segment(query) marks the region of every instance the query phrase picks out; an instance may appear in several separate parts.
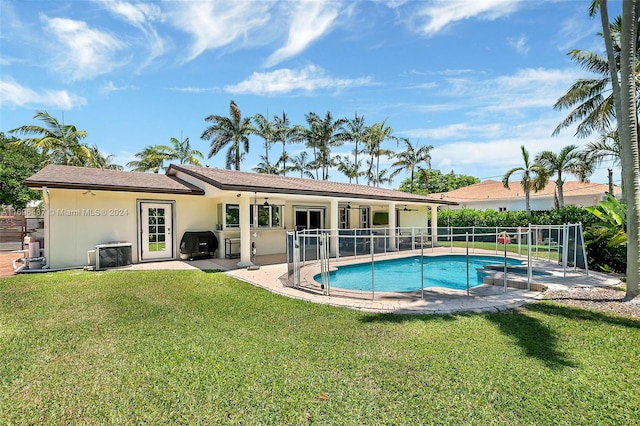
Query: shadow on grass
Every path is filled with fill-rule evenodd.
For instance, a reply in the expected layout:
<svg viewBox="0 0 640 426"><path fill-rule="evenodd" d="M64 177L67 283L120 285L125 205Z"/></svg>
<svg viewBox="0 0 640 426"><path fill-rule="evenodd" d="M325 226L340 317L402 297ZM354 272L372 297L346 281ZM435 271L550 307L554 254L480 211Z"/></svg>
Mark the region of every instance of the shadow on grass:
<svg viewBox="0 0 640 426"><path fill-rule="evenodd" d="M569 359L567 355L559 349L559 338L558 334L540 320L525 314L526 310L517 310L515 311L492 314L488 314L486 318L497 326L503 334L512 337L517 343L523 351L526 356L537 359L545 363L548 368L555 369L577 366Z"/></svg>
<svg viewBox="0 0 640 426"><path fill-rule="evenodd" d="M421 314L385 313L379 314L369 314L360 318L360 322L367 323L404 323L408 322L421 321L423 322L432 320L445 321L455 321L458 316L467 314L451 315L441 315L431 314L427 315Z"/></svg>
<svg viewBox="0 0 640 426"><path fill-rule="evenodd" d="M372 314L363 316L360 321L366 323L384 322L389 323L404 323L416 321L448 321L452 322L462 317L471 317L476 316L485 318L497 326L504 335L512 337L517 345L521 348L526 356L537 359L545 363L549 368L556 369L575 366L575 363L570 360L567 355L559 349L559 335L540 320L526 314L526 310L512 311L488 314L425 315L413 315L389 313L383 314ZM554 315L559 313L551 311L549 314Z"/></svg>
<svg viewBox="0 0 640 426"><path fill-rule="evenodd" d="M560 316L574 320L591 321L601 323L607 323L613 325L617 325L632 328L640 328L640 320L606 313L604 312L559 304L560 303L541 302L528 305L526 309L533 312L539 312L548 315Z"/></svg>

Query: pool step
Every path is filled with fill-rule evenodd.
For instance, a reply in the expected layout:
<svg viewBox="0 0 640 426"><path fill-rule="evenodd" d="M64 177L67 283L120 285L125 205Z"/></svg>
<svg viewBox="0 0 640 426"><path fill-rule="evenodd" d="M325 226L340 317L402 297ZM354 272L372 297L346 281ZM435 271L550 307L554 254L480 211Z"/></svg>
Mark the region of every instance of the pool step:
<svg viewBox="0 0 640 426"><path fill-rule="evenodd" d="M504 286L504 279L501 274L495 274L497 275L485 277L483 280L483 283L489 285ZM527 289L527 281L515 280L507 279L507 286L512 288L521 289ZM542 284L531 282L530 287L530 291L543 292L547 290L547 286Z"/></svg>

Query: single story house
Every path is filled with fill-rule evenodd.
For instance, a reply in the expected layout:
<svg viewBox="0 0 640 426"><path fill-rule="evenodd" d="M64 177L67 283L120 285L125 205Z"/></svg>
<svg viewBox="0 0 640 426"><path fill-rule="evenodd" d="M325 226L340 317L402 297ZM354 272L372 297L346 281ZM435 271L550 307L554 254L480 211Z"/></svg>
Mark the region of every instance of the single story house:
<svg viewBox="0 0 640 426"><path fill-rule="evenodd" d="M509 183L510 188L505 188L501 181L487 180L479 183L447 192L430 194L442 201L452 201L459 204L450 206L454 209L464 208L480 210L492 209L498 211L525 211L525 196L520 181L514 181ZM593 206L606 198L609 187L605 184L574 181L566 181L563 186L564 205ZM556 185L552 180L547 185L542 191L530 193L530 205L532 210L551 210L555 207L556 191ZM620 187L614 187L615 195L619 197L621 193Z"/></svg>
<svg viewBox="0 0 640 426"><path fill-rule="evenodd" d="M42 190L45 216L45 256L50 269L86 265L89 251L99 245L115 241L130 242L133 263L180 259L179 244L185 232L198 231L213 231L219 243L217 257L239 255L239 266L250 266L253 247L259 255L286 253L286 231L306 229L347 229L385 227L395 234L397 227L437 227L437 208L443 205L457 205L455 201L433 198L376 187L228 170L197 166L172 164L165 174L159 174L52 165L47 165L24 182L29 188ZM337 251L337 237L331 241L333 254ZM394 242L391 237L389 243L392 250Z"/></svg>

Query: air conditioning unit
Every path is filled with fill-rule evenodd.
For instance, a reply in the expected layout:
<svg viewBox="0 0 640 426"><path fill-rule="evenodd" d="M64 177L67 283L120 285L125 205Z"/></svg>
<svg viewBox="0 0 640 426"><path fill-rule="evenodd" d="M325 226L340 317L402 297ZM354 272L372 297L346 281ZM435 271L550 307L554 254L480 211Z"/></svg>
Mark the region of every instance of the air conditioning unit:
<svg viewBox="0 0 640 426"><path fill-rule="evenodd" d="M132 263L132 244L128 242L109 242L102 244L96 245L95 255L96 263L96 269L112 267L117 267L129 265Z"/></svg>

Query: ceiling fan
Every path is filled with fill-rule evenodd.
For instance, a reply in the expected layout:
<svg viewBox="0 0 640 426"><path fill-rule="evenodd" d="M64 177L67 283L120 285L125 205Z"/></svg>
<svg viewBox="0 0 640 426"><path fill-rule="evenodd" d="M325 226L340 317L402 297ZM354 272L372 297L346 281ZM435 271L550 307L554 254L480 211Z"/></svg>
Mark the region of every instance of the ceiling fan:
<svg viewBox="0 0 640 426"><path fill-rule="evenodd" d="M408 212L411 211L418 211L418 209L412 209L408 208L406 204L405 204L403 209L401 210L404 211Z"/></svg>

